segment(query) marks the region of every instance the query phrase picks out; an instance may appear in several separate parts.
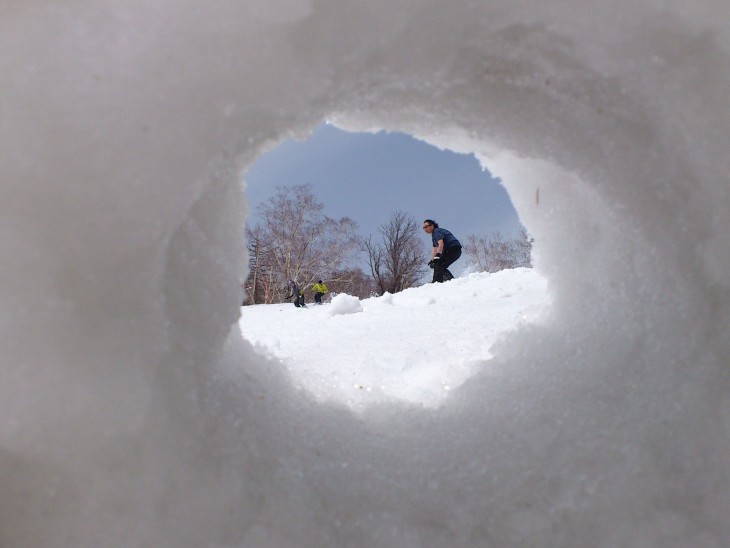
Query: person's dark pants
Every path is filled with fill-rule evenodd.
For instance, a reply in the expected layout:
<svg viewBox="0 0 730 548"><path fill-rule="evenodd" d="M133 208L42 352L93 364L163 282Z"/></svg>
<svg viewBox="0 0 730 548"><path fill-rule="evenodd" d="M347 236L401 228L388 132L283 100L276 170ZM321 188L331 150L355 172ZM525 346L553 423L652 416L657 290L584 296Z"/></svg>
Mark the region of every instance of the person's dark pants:
<svg viewBox="0 0 730 548"><path fill-rule="evenodd" d="M441 283L453 279L453 275L448 269L448 267L460 258L462 250L461 247L445 248L441 255L441 258L435 261L432 283Z"/></svg>
<svg viewBox="0 0 730 548"><path fill-rule="evenodd" d="M321 299L324 294L320 292L316 292L314 296L315 303L321 305L322 303Z"/></svg>
<svg viewBox="0 0 730 548"><path fill-rule="evenodd" d="M304 296L305 295L301 294L297 296L296 295L293 302L295 307L306 307L305 303Z"/></svg>

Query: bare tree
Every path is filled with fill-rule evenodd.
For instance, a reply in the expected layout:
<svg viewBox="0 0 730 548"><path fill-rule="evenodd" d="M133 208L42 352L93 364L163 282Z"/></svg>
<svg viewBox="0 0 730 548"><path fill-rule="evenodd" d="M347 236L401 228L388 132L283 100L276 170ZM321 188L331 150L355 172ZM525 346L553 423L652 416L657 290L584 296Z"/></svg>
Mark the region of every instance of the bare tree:
<svg viewBox="0 0 730 548"><path fill-rule="evenodd" d="M371 273L375 283L378 294L382 294L386 292L395 293L414 286L423 276L426 270L424 264L423 252L419 238L419 225L413 217L400 210L395 212L387 223L379 227L381 238L381 243L374 242L372 236L362 241L362 249L367 253Z"/></svg>
<svg viewBox="0 0 730 548"><path fill-rule="evenodd" d="M273 302L276 286L275 274L271 267L271 261L273 245L273 241L267 241L260 226L252 229L246 228L249 256L249 277L243 285L246 296L245 304L267 304Z"/></svg>
<svg viewBox="0 0 730 548"><path fill-rule="evenodd" d="M330 277L327 283L331 295L333 296L339 293L346 293L362 299L371 297L376 294L375 287L372 278L365 273L361 268L351 268L346 270L333 272Z"/></svg>
<svg viewBox="0 0 730 548"><path fill-rule="evenodd" d="M523 228L517 235L511 238L504 238L499 232L495 232L489 237L479 236L472 234L468 236L466 245L464 245L464 252L471 256L478 271L489 272L495 272L505 269L531 266L531 255L532 241Z"/></svg>
<svg viewBox="0 0 730 548"><path fill-rule="evenodd" d="M524 228L523 228L513 240L515 246L516 264L517 267L532 267L532 262L531 255L533 242L534 240L529 236Z"/></svg>
<svg viewBox="0 0 730 548"><path fill-rule="evenodd" d="M344 270L351 262L358 248L357 224L346 216L337 220L323 215L324 205L314 196L311 185L299 185L291 187L276 187L276 194L267 202L258 206L263 223L249 231L249 250L251 261L256 263L251 273L255 278L255 283L249 275L247 286L256 288L257 302L281 302L285 297L287 280L292 279L297 280L303 289L319 278L328 279L333 272ZM260 292L264 293L263 300Z"/></svg>

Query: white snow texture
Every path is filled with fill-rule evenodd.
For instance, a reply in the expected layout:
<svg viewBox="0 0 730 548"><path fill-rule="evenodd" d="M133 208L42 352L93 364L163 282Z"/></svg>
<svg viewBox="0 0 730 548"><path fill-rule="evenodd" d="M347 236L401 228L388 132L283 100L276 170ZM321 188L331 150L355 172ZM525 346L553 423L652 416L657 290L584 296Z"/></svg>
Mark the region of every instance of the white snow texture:
<svg viewBox="0 0 730 548"><path fill-rule="evenodd" d="M544 279L534 269L520 268L493 273L473 273L456 279L447 284L428 283L393 294L388 293L360 301L354 296L339 294L321 306L312 304L303 309L294 308L293 303L254 305L243 308L239 324L244 338L252 343L260 353L274 357L291 375L294 386L308 391L317 401L339 402L360 413L374 406L401 401L433 408L450 405L452 390L462 384L477 371L497 375L501 372L490 368L491 349L507 334L528 324L544 323L551 309Z"/></svg>
<svg viewBox="0 0 730 548"><path fill-rule="evenodd" d="M336 315L342 315L360 313L363 309L358 298L347 294L338 294L332 298L331 307L327 309L328 314L335 316Z"/></svg>
<svg viewBox="0 0 730 548"><path fill-rule="evenodd" d="M1 234L0 543L3 547L369 547L721 547L730 540L730 342L730 154L730 4L725 0L481 0L370 0L143 0L75 1L5 0L0 21ZM493 349L488 374L478 372L451 393L451 405L433 410L393 400L358 414L299 392L274 361L258 356L237 327L240 281L246 270L242 231L246 210L240 175L257 157L286 137L302 138L324 118L347 130L398 130L455 152L472 153L504 183L535 244L535 268L546 280L553 308L547 322L518 330ZM450 200L468 200L454 183Z"/></svg>

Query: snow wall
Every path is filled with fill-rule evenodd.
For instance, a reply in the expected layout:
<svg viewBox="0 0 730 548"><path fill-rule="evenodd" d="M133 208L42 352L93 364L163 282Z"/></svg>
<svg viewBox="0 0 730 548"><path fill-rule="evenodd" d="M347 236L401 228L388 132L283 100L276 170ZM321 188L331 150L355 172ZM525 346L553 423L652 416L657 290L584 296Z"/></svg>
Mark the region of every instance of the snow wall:
<svg viewBox="0 0 730 548"><path fill-rule="evenodd" d="M320 547L601 546L720 547L730 540L730 397L728 329L730 317L730 191L729 182L730 4L723 0L617 0L427 1L277 0L52 2L4 1L0 23L1 233L0 546ZM314 404L243 341L236 326L240 281L246 270L242 232L246 209L240 174L261 154L286 137L303 137L324 118L350 130L395 129L458 152L472 152L503 180L526 227L536 239L536 267L548 278L555 308L547 325L523 329L504 341L489 364L437 412L388 404L357 416L340 407Z"/></svg>

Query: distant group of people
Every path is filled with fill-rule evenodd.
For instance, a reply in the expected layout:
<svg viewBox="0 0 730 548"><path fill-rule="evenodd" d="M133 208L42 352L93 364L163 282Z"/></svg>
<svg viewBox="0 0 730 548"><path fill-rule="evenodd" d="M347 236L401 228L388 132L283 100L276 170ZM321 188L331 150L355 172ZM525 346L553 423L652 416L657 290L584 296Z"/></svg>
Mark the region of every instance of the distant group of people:
<svg viewBox="0 0 730 548"><path fill-rule="evenodd" d="M447 268L460 258L462 251L462 247L458 239L449 231L440 227L437 222L432 219L426 219L423 223L423 230L432 237L432 245L431 258L427 265L433 270L432 283L441 283L454 279L453 275ZM298 308L302 307L306 308L304 290L293 280L288 280L286 300L293 299L294 306ZM311 287L315 304L321 305L323 296L329 291L321 279Z"/></svg>
<svg viewBox="0 0 730 548"><path fill-rule="evenodd" d="M284 298L288 300L294 298L293 302L296 308L306 307L304 293L304 289L301 289L297 283L293 280L288 280L288 295ZM315 304L322 305L322 298L328 291L326 284L325 285L321 279L312 287L312 293L314 293L314 298Z"/></svg>

